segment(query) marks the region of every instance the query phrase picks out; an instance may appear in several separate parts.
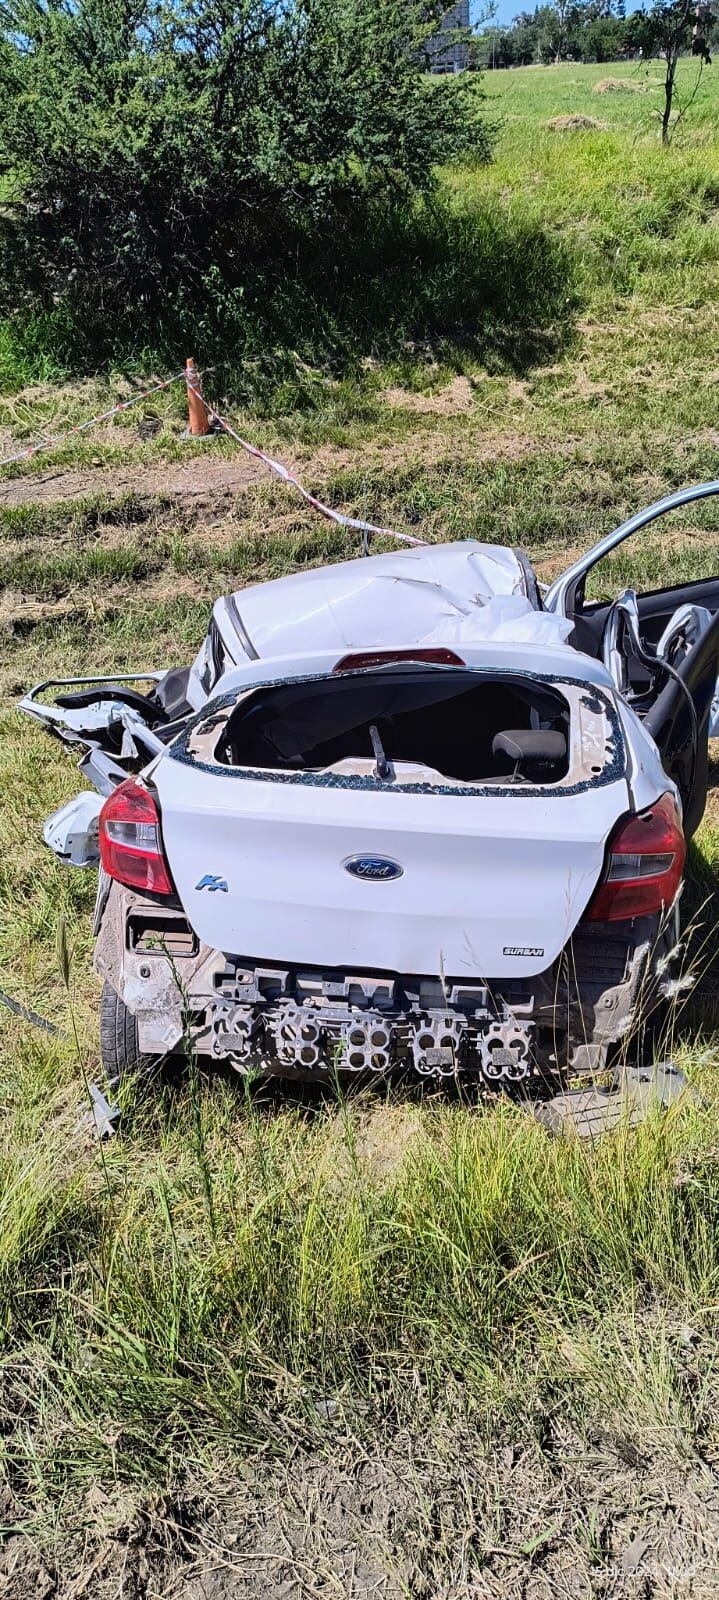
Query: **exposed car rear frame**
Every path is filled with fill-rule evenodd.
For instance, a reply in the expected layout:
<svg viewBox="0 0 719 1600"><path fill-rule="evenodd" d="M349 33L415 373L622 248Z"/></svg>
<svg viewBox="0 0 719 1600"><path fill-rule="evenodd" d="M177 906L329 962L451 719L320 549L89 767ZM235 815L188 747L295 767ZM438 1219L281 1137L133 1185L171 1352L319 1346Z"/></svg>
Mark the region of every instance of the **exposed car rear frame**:
<svg viewBox="0 0 719 1600"><path fill-rule="evenodd" d="M497 980L294 966L221 952L198 941L181 908L163 908L112 882L100 919L95 964L138 1020L140 1052L148 1058L182 1050L190 1038L197 1052L246 1074L256 1071L328 1081L337 1074L389 1075L410 1070L424 1077L453 1077L460 1073L484 1087L535 1091L569 1074L590 1078L605 1072L611 1049L627 1039L640 993L648 1011L665 955L676 938L675 917L655 915L629 925L580 926L552 966L529 977Z"/></svg>

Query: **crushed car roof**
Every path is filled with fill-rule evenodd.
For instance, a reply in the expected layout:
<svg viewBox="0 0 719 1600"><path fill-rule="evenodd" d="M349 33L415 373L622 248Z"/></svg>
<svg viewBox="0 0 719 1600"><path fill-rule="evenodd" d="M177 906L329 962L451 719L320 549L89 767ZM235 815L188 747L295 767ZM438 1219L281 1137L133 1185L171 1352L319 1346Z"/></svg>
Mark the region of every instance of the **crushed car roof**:
<svg viewBox="0 0 719 1600"><path fill-rule="evenodd" d="M264 659L322 649L341 650L385 645L406 646L499 641L551 645L564 645L573 628L570 621L540 609L532 566L519 550L472 541L459 541L334 564L254 586L217 603L228 612L252 657Z"/></svg>

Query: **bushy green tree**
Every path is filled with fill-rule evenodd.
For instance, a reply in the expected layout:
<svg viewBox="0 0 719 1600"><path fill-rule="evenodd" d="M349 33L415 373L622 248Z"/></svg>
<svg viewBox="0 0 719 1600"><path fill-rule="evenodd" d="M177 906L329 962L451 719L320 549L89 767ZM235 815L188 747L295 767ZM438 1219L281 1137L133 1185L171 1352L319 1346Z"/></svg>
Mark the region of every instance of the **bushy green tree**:
<svg viewBox="0 0 719 1600"><path fill-rule="evenodd" d="M5 0L0 6L0 171L5 177L3 291L16 305L21 283L25 297L103 304L109 316L130 303L157 310L176 293L186 296L207 283L240 285L249 266L291 259L298 250L321 250L379 201L399 203L431 187L436 164L469 149L485 155L489 146L477 80L468 74L437 87L421 72L422 48L445 8L445 0Z"/></svg>
<svg viewBox="0 0 719 1600"><path fill-rule="evenodd" d="M578 59L588 63L595 62L599 63L617 61L627 50L626 20L618 16L600 15L588 18L583 26L577 30L571 41L571 49L572 59Z"/></svg>

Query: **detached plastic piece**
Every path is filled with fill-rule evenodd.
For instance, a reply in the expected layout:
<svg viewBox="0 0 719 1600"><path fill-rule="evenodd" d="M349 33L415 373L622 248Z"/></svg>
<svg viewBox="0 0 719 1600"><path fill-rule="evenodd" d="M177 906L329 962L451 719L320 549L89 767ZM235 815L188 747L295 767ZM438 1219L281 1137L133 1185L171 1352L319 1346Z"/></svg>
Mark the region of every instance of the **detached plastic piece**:
<svg viewBox="0 0 719 1600"><path fill-rule="evenodd" d="M97 1084L91 1083L89 1087L92 1103L92 1118L97 1135L101 1139L106 1139L114 1136L117 1131L120 1117L119 1107L110 1104Z"/></svg>
<svg viewBox="0 0 719 1600"><path fill-rule="evenodd" d="M103 804L102 795L92 791L86 791L79 794L47 819L43 828L43 835L46 843L64 863L78 867L90 867L99 865L98 817Z"/></svg>
<svg viewBox="0 0 719 1600"><path fill-rule="evenodd" d="M634 1127L643 1122L652 1108L672 1106L684 1093L693 1093L683 1073L672 1062L663 1062L641 1068L627 1067L622 1070L617 1086L611 1089L570 1090L547 1101L536 1103L533 1108L534 1117L551 1133L572 1135L584 1139L595 1139L622 1126Z"/></svg>

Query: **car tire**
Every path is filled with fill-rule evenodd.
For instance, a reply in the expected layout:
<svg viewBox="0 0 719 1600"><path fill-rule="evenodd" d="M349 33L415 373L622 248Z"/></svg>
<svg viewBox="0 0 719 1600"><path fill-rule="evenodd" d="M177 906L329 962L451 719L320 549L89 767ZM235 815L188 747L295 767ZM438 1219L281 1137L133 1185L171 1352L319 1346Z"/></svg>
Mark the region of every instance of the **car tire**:
<svg viewBox="0 0 719 1600"><path fill-rule="evenodd" d="M102 1063L107 1084L115 1092L129 1075L142 1074L149 1070L152 1058L141 1053L137 1020L110 984L105 981L102 992L100 1019L100 1042Z"/></svg>

